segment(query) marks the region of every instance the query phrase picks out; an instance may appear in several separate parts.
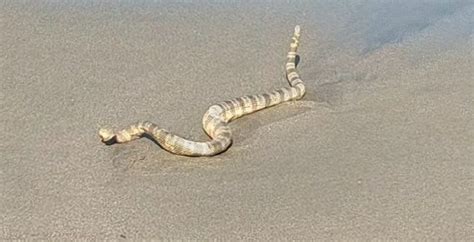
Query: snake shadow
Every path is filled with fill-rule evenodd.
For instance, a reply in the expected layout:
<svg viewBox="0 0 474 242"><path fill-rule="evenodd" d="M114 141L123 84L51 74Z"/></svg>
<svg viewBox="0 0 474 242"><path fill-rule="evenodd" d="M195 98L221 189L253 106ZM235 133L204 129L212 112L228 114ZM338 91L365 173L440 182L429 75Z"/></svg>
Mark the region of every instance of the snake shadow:
<svg viewBox="0 0 474 242"><path fill-rule="evenodd" d="M125 174L133 174L141 176L169 173L185 173L190 172L196 169L217 169L223 166L229 158L224 156L219 155L212 157L187 157L173 154L165 150L152 139L143 137L132 142L122 144L119 146L115 146L111 156L112 165L117 176L121 177Z"/></svg>
<svg viewBox="0 0 474 242"><path fill-rule="evenodd" d="M240 118L230 123L233 135L233 146L229 149L233 149L245 147L252 143L251 140L258 131L275 123L284 122L289 119L298 119L298 117L312 111L312 107L298 105L296 101L282 104L269 108L260 111ZM291 127L293 123L289 123L289 127Z"/></svg>

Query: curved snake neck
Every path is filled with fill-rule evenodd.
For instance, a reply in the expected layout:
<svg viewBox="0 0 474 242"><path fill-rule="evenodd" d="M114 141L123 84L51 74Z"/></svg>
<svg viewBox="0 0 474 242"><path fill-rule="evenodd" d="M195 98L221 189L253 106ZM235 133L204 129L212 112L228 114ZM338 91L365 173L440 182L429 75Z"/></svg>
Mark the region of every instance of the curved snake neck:
<svg viewBox="0 0 474 242"><path fill-rule="evenodd" d="M113 130L103 128L99 130L99 135L104 143L111 144L128 142L139 138L146 134L155 140L161 147L170 152L175 154L189 156L212 156L226 151L230 146L232 142L231 130L228 125L230 121L247 114L291 100L296 100L302 98L305 93L305 88L304 84L296 70L296 52L299 45L300 31L300 27L296 25L287 57L286 70L286 75L290 86L278 89L272 92L255 95L251 95L237 98L210 106L204 115L202 121L203 127L206 133L210 136L211 140L206 142L198 142L189 140L173 134L166 130L160 128L155 124L148 121L138 122L129 126L128 128L115 132Z"/></svg>

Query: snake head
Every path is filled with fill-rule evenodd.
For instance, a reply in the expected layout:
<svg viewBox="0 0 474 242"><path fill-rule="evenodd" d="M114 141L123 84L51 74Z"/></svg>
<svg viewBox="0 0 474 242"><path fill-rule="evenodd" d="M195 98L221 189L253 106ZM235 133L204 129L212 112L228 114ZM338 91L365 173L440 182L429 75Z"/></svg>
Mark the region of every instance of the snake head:
<svg viewBox="0 0 474 242"><path fill-rule="evenodd" d="M105 128L101 128L99 131L99 135L101 138L102 142L109 145L115 143L116 141L116 136L113 131L112 129Z"/></svg>

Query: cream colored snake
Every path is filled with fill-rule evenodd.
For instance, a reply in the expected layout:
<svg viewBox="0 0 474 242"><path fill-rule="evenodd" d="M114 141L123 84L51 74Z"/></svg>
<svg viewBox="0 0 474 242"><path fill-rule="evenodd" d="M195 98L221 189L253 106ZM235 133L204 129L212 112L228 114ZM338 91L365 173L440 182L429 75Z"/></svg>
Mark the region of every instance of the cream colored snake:
<svg viewBox="0 0 474 242"><path fill-rule="evenodd" d="M129 126L128 128L115 132L110 129L99 129L99 135L104 143L108 144L128 142L139 138L146 134L155 140L161 147L170 152L175 154L189 156L212 156L226 151L232 143L232 134L228 123L233 120L245 115L291 100L296 100L302 98L305 93L305 88L304 84L296 70L296 52L299 45L300 31L300 27L296 26L291 40L290 49L287 55L286 74L290 86L281 88L272 92L255 95L250 95L226 101L210 106L204 115L202 120L203 128L211 139L210 141L202 142L198 142L186 139L171 133L168 131L151 122L147 121L138 122Z"/></svg>

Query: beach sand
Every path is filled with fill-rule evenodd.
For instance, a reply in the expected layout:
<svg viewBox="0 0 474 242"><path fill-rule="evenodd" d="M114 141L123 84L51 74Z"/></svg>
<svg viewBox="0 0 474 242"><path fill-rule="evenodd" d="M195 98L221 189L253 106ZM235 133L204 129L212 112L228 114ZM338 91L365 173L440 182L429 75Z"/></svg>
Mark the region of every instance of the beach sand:
<svg viewBox="0 0 474 242"><path fill-rule="evenodd" d="M236 1L206 3L149 1L145 2L95 3L91 1L5 1L0 4L1 101L0 118L2 131L0 169L0 239L136 239L143 238L196 239L400 239L473 240L473 121L473 4L469 1L388 2L374 1L351 3L316 1L241 4ZM231 123L234 136L233 145L226 153L210 158L191 158L169 154L147 138L111 147L101 143L97 133L100 127L122 128L138 120L149 120L185 137L198 140L208 139L201 128L201 117L210 104L244 95L261 93L288 85L284 77L285 58L293 28L298 23L302 28L299 70L308 90L303 100L291 102L244 117Z"/></svg>

